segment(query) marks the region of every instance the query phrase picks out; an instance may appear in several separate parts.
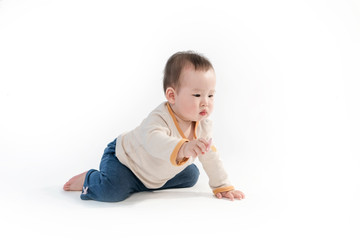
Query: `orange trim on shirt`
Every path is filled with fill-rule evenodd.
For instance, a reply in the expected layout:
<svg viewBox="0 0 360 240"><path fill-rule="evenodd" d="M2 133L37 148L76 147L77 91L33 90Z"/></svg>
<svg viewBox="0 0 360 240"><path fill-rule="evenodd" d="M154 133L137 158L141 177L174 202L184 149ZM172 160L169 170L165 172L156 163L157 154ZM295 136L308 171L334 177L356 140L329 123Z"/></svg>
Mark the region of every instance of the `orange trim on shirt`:
<svg viewBox="0 0 360 240"><path fill-rule="evenodd" d="M170 161L173 165L178 166L180 166L186 163L189 158L184 158L182 161L178 162L176 161L178 154L179 151L181 147L184 143L190 141L186 139L181 139L174 149L170 157Z"/></svg>
<svg viewBox="0 0 360 240"><path fill-rule="evenodd" d="M214 189L213 192L216 196L217 193L229 191L236 189L232 186L228 186L226 187L222 187Z"/></svg>
<svg viewBox="0 0 360 240"><path fill-rule="evenodd" d="M185 139L187 139L184 134L178 123L178 121L177 121L174 113L171 107L170 108L170 104L167 102L166 104L169 112L177 129L181 136ZM198 121L195 122L194 133L194 138L197 139L196 132L198 124Z"/></svg>
<svg viewBox="0 0 360 240"><path fill-rule="evenodd" d="M196 131L199 123L199 121L197 121L195 122L194 133L194 139L197 139Z"/></svg>
<svg viewBox="0 0 360 240"><path fill-rule="evenodd" d="M177 156L179 151L181 147L184 143L189 141L184 134L182 130L179 125L174 113L168 102L166 104L169 112L178 131L183 138L176 146L171 155L170 158L171 163L176 166L180 166L186 163L189 159L190 158L183 158L181 161L177 162ZM194 133L194 138L197 139L196 132L199 122L197 121L195 122Z"/></svg>
<svg viewBox="0 0 360 240"><path fill-rule="evenodd" d="M174 123L175 123L177 129L181 136L186 139L186 138L177 121L173 111L171 108L169 103L167 103L167 107L170 114L172 118Z"/></svg>

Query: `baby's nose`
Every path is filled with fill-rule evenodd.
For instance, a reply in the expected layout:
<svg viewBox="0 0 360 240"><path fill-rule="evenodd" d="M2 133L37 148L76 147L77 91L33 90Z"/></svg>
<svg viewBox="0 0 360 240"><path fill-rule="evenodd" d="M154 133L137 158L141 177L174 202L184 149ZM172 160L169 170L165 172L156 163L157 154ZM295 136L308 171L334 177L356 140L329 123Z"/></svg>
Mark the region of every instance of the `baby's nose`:
<svg viewBox="0 0 360 240"><path fill-rule="evenodd" d="M201 106L207 106L208 104L208 103L207 99L202 99Z"/></svg>

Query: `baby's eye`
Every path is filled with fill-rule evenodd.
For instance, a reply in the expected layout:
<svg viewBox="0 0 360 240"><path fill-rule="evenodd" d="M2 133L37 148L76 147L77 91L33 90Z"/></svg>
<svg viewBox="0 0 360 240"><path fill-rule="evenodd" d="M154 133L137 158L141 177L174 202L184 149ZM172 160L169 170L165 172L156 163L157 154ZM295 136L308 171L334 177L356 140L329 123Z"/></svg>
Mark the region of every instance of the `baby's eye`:
<svg viewBox="0 0 360 240"><path fill-rule="evenodd" d="M194 97L200 97L200 94L193 94Z"/></svg>
<svg viewBox="0 0 360 240"><path fill-rule="evenodd" d="M211 98L215 96L214 95L210 95L207 97Z"/></svg>

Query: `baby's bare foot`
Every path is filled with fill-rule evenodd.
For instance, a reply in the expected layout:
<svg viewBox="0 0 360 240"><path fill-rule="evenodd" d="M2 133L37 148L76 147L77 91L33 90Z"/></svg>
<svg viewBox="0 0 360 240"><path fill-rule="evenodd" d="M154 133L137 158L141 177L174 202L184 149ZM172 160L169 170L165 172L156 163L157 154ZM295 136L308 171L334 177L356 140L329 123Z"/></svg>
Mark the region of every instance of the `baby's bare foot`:
<svg viewBox="0 0 360 240"><path fill-rule="evenodd" d="M85 177L87 173L87 171L85 172L80 174L73 177L67 182L64 184L63 189L66 191L82 191L82 189L85 179Z"/></svg>

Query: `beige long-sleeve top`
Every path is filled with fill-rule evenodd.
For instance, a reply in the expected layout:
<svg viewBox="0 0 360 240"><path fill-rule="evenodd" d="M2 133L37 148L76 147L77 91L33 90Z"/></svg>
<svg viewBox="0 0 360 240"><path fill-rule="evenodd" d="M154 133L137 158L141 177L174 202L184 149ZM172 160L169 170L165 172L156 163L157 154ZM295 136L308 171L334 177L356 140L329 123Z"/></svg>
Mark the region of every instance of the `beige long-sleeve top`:
<svg viewBox="0 0 360 240"><path fill-rule="evenodd" d="M194 157L187 158L180 162L176 161L179 150L184 143L189 141L184 135L180 128L173 112L168 103L164 102L155 109L149 115L138 127L131 131L120 135L117 139L116 150L116 155L120 162L129 168L143 183L148 189L154 189L162 187L165 183L195 161ZM212 145L210 151L198 157L205 171L209 178L209 184L214 194L235 189L230 183L216 148ZM201 137L205 139L212 139L211 132L212 124L210 120L206 119L195 123L195 138Z"/></svg>

